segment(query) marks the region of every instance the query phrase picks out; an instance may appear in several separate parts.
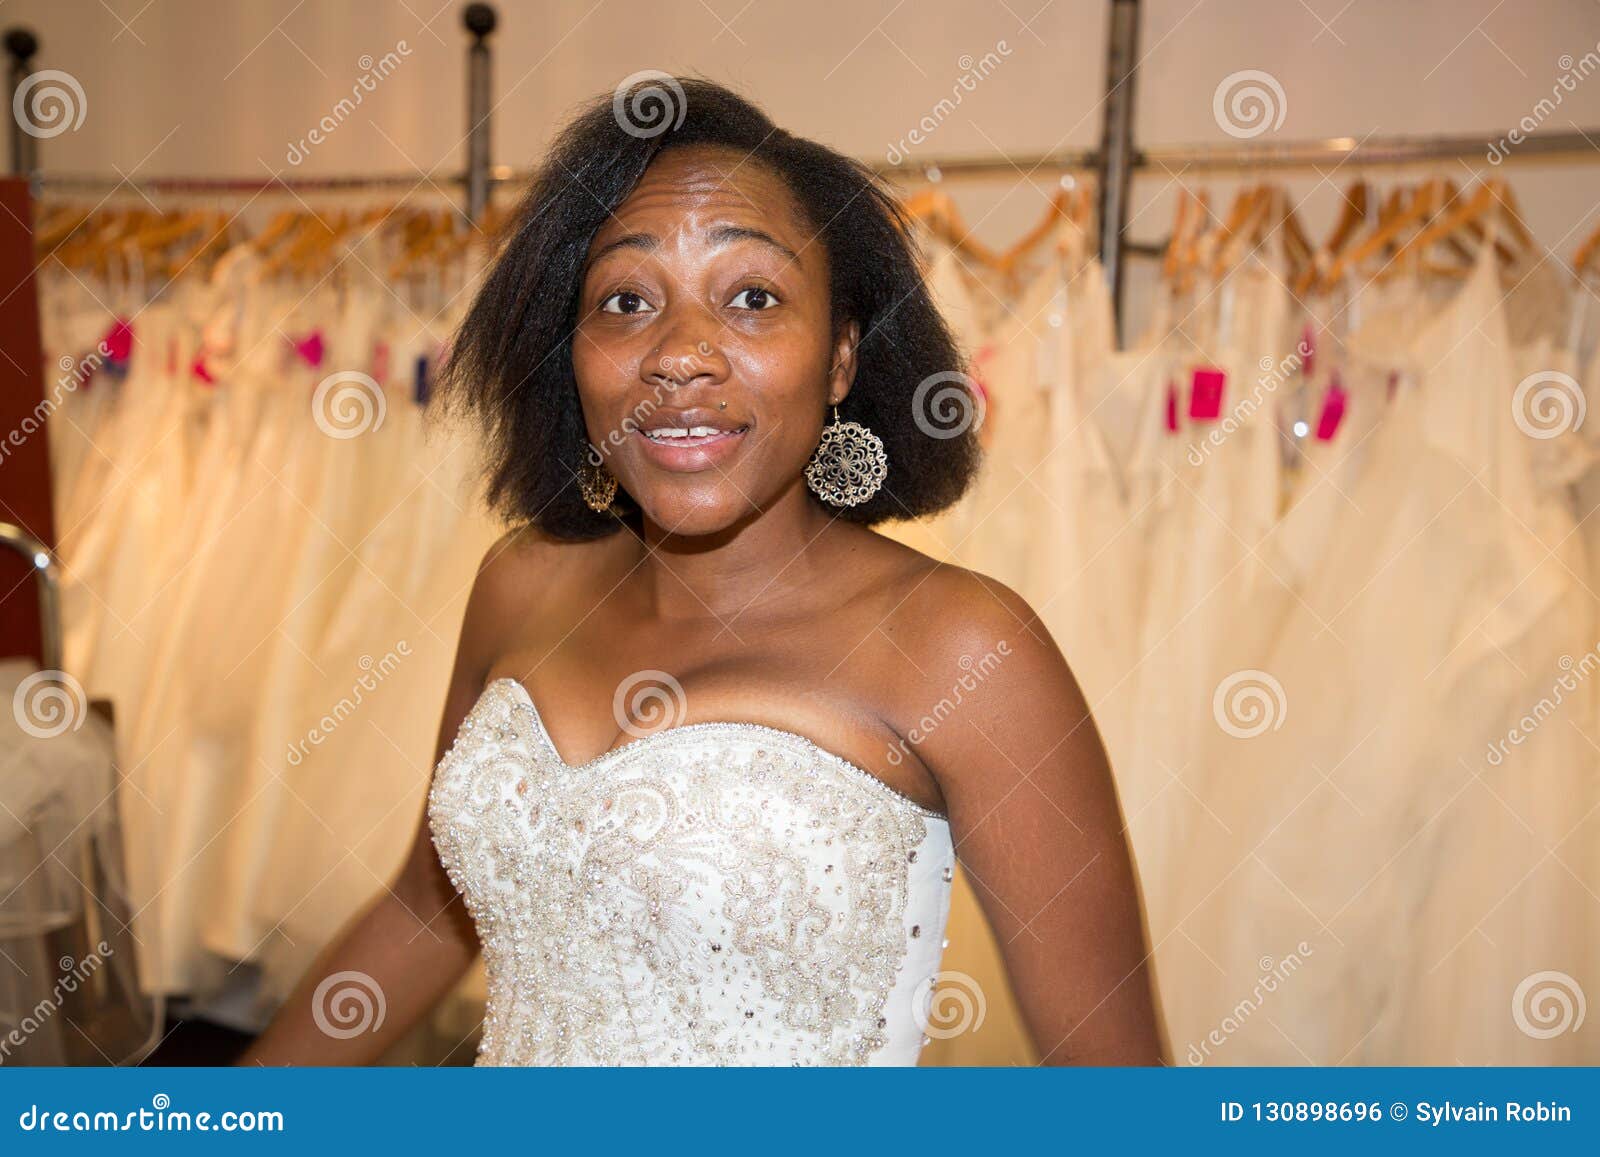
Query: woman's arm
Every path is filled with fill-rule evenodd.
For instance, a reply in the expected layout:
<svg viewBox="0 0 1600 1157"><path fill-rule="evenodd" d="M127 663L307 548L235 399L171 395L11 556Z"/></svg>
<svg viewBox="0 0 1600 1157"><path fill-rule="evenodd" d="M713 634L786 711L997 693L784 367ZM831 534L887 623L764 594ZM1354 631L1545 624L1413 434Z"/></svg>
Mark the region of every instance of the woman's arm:
<svg viewBox="0 0 1600 1157"><path fill-rule="evenodd" d="M1043 1064L1134 1065L1166 1063L1151 989L1147 940L1124 824L1104 748L1077 682L1040 620L1014 591L966 572L956 572L929 591L944 606L940 614L920 617L938 626L922 635L914 683L933 698L913 711L920 716L948 697L963 676L978 686L960 692L961 702L913 748L936 778L948 806L957 853L996 935L1021 1010Z"/></svg>
<svg viewBox="0 0 1600 1157"><path fill-rule="evenodd" d="M425 805L410 851L393 883L370 901L349 926L321 954L260 1037L239 1060L238 1064L372 1065L419 1021L463 978L480 949L472 919L437 857ZM496 641L505 628L506 567L494 565L508 545L509 536L493 546L481 564L468 603L435 750L435 768L482 690ZM329 1034L318 1022L339 1030L341 1001L346 1014L356 1009L363 990L374 1003L381 992L385 1019L376 1030L345 1038ZM319 999L318 986L339 973L357 974L332 981Z"/></svg>
<svg viewBox="0 0 1600 1157"><path fill-rule="evenodd" d="M424 816L407 860L392 886L374 898L346 931L323 951L264 1032L239 1060L240 1065L372 1065L461 980L479 950L471 920L439 865ZM381 994L385 1016L380 1027L345 1038L329 1034L318 1022L338 1031L360 998L375 1002ZM319 998L317 987L336 974L349 974L331 982Z"/></svg>

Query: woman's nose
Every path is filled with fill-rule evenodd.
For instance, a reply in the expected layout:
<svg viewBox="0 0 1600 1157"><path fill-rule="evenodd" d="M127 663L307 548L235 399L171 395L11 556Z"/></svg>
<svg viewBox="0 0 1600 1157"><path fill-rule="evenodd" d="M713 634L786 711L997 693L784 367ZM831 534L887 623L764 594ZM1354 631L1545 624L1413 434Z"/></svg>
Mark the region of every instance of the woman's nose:
<svg viewBox="0 0 1600 1157"><path fill-rule="evenodd" d="M703 377L714 378L724 372L726 363L720 351L719 335L720 323L704 310L694 310L687 316L680 315L648 357L642 375L647 380L680 386Z"/></svg>

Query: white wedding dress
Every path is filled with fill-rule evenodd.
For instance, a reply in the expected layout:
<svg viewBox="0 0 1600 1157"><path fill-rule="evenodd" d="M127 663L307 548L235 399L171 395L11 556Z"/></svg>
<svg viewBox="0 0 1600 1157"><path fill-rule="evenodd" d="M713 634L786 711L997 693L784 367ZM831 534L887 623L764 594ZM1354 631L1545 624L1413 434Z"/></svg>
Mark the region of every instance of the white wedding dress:
<svg viewBox="0 0 1600 1157"><path fill-rule="evenodd" d="M793 733L749 723L709 722L660 729L576 767L562 760L523 684L505 677L487 684L436 770L427 811L440 861L463 896L483 942L489 997L477 1065L913 1065L926 1041L927 1003L937 977L955 864L948 822L864 771Z"/></svg>

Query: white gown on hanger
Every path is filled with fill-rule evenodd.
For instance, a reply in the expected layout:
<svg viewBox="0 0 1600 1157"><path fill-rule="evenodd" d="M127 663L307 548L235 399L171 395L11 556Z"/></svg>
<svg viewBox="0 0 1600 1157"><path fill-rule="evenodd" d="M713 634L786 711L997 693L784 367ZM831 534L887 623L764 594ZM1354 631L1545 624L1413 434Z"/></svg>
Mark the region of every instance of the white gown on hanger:
<svg viewBox="0 0 1600 1157"><path fill-rule="evenodd" d="M919 244L930 257L925 282L935 304L972 369L983 343L984 327L981 308L973 295L972 278L963 271L959 256L941 240L924 230L919 233ZM884 523L875 530L944 563L957 561L970 518L971 491L950 508L931 517ZM937 383L917 403L933 429L944 430L970 413L973 423L981 422L981 411L959 404L959 397L949 392L963 388L958 382Z"/></svg>
<svg viewBox="0 0 1600 1157"><path fill-rule="evenodd" d="M1280 276L1252 259L1234 270L1206 297L1206 309L1217 319L1195 330L1205 344L1197 351L1189 340L1171 346L1173 359L1152 382L1164 397L1169 384L1176 388L1175 427L1150 450L1163 477L1155 497L1136 496L1149 529L1137 662L1137 734L1122 776L1132 789L1125 804L1154 939L1166 947L1176 919L1168 879L1183 872L1184 851L1195 829L1217 823L1198 784L1202 744L1216 731L1212 696L1237 669L1228 656L1232 642L1239 634L1258 630L1256 603L1282 585L1257 551L1275 522L1281 484L1275 392L1263 384L1264 365L1276 366L1293 345L1288 326L1286 291ZM1222 370L1226 374L1216 418L1191 417L1195 363Z"/></svg>
<svg viewBox="0 0 1600 1157"><path fill-rule="evenodd" d="M1593 784L1587 744L1557 718L1503 756L1488 756L1565 671L1561 653L1590 646L1592 620L1573 580L1581 561L1559 507L1541 500L1531 483L1529 441L1511 422L1516 366L1502 316L1492 245L1460 295L1413 336L1409 378L1371 438L1365 466L1351 482L1323 560L1280 629L1249 658L1281 688L1262 723L1234 714L1232 734L1218 727L1205 746L1199 791L1217 822L1196 828L1168 882L1190 966L1162 968L1162 990L1175 1049L1195 1063L1559 1063L1586 1055L1577 1035L1543 1038L1522 1030L1532 1009L1513 1010L1521 982L1542 974L1593 975L1593 922L1571 919L1575 904L1593 902ZM1583 692L1573 718L1593 719Z"/></svg>

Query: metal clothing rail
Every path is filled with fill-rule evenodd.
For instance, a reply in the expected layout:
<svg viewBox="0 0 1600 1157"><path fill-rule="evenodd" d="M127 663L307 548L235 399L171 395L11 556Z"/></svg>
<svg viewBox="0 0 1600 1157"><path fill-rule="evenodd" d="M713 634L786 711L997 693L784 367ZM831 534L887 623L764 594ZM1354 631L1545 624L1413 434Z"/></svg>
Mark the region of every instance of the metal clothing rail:
<svg viewBox="0 0 1600 1157"><path fill-rule="evenodd" d="M357 176L236 178L232 177L173 177L121 178L92 174L35 174L35 186L53 193L103 193L125 188L130 191L157 194L208 194L223 195L280 192L314 193L373 190L408 190L428 187L459 188L467 185L467 178L459 172L443 173L414 172Z"/></svg>
<svg viewBox="0 0 1600 1157"><path fill-rule="evenodd" d="M191 177L132 178L82 174L44 176L39 168L38 139L24 130L21 117L13 117L10 136L12 173L30 178L36 190L101 193L124 188L151 193L244 194L279 191L312 193L374 189L412 189L430 185L441 188L462 187L466 190L464 210L469 220L478 222L486 209L494 172L490 159L491 126L489 37L499 22L494 7L483 2L465 5L461 22L472 38L468 49L467 86L467 170L447 173L416 172L360 176L207 178ZM9 59L10 90L14 95L31 70L32 58L39 48L39 39L28 29L14 28L7 31L2 39Z"/></svg>
<svg viewBox="0 0 1600 1157"><path fill-rule="evenodd" d="M1166 146L1132 151L1128 167L1134 175L1265 170L1323 170L1346 164L1364 168L1427 164L1450 160L1485 161L1495 164L1574 162L1600 164L1600 130L1557 132L1527 138L1497 162L1488 156L1487 137L1352 137L1238 146ZM37 178L43 187L54 192L103 192L121 186L154 194L243 194L274 191L327 192L435 187L456 191L471 186L471 173L437 171L365 175L279 178L191 177L118 178L94 174L51 174ZM1043 154L1016 154L1003 157L939 158L923 162L873 165L879 175L894 181L931 181L1012 178L1022 175L1070 175L1099 172L1102 155L1095 149ZM531 177L531 171L493 164L480 172L485 187L522 185Z"/></svg>
<svg viewBox="0 0 1600 1157"><path fill-rule="evenodd" d="M1306 141L1264 141L1225 146L1136 147L1132 133L1141 0L1110 0L1107 83L1099 148L1043 154L931 159L899 164L867 163L891 182L1013 178L1019 173L1061 177L1088 172L1097 176L1100 228L1100 256L1121 316L1124 255L1145 250L1125 240L1131 179L1141 171L1168 174L1210 172L1404 166L1458 160L1492 164L1600 160L1600 130L1523 133L1513 146L1504 145L1513 135L1335 138ZM12 118L12 169L33 176L37 186L52 191L104 192L121 188L159 194L249 194L269 192L315 193L370 190L447 190L461 195L467 220L481 221L493 187L525 184L532 172L491 163L490 37L498 17L489 3L466 4L461 19L468 34L466 168L460 171L382 174L362 176L225 178L160 177L135 179L73 174L40 177L36 139L23 133L17 118ZM39 41L25 29L13 29L5 35L13 90L26 74Z"/></svg>
<svg viewBox="0 0 1600 1157"><path fill-rule="evenodd" d="M1277 142L1235 147L1198 146L1154 148L1135 153L1135 167L1169 172L1268 169L1320 169L1348 163L1363 167L1412 165L1454 160L1485 162L1495 166L1512 162L1565 160L1600 162L1600 128L1524 136L1520 143L1501 150L1495 144L1507 140L1506 134L1493 136L1383 137L1345 137L1311 141Z"/></svg>

